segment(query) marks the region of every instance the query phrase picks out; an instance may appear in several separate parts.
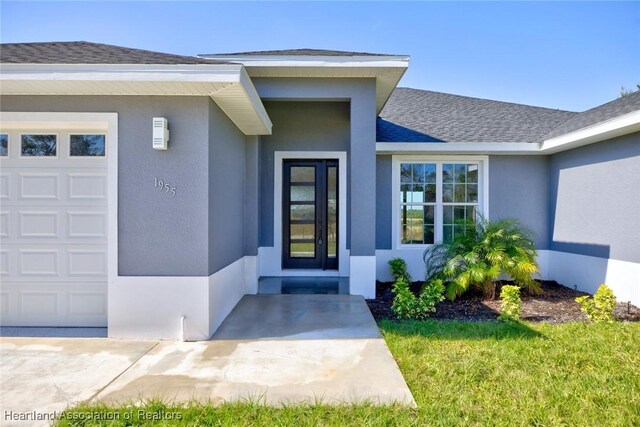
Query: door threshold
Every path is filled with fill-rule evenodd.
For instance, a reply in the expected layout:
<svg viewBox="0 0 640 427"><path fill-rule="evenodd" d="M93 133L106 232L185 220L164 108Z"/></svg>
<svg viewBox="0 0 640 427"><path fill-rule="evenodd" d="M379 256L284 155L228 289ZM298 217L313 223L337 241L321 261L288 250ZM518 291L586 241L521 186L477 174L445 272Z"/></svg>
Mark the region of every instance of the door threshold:
<svg viewBox="0 0 640 427"><path fill-rule="evenodd" d="M349 277L307 276L289 276L287 277L260 277L258 283L258 294L319 294L336 295L334 294L349 295Z"/></svg>

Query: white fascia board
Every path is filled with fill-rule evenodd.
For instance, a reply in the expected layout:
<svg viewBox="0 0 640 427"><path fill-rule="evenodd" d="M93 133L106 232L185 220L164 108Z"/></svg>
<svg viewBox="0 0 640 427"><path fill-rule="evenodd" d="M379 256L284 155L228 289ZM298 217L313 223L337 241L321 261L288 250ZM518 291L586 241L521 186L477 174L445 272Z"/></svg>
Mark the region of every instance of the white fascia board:
<svg viewBox="0 0 640 427"><path fill-rule="evenodd" d="M0 81L25 80L50 81L58 80L81 81L126 81L130 82L141 81L176 82L230 83L239 82L242 65L236 64L168 65L150 65L142 64L138 65L82 64L1 64L0 69Z"/></svg>
<svg viewBox="0 0 640 427"><path fill-rule="evenodd" d="M227 56L201 55L202 58L231 62L240 63L246 66L275 67L379 67L407 67L410 57L405 55L391 56L345 56L341 57L337 56L271 56L267 55L263 56Z"/></svg>
<svg viewBox="0 0 640 427"><path fill-rule="evenodd" d="M640 110L638 110L603 122L543 141L540 145L542 154L550 154L571 149L623 135L640 131Z"/></svg>
<svg viewBox="0 0 640 427"><path fill-rule="evenodd" d="M408 142L397 143L381 142L376 142L376 152L379 154L417 154L426 153L449 154L492 154L496 155L523 154L541 154L538 143L506 142L467 142L445 143L440 142L430 143Z"/></svg>

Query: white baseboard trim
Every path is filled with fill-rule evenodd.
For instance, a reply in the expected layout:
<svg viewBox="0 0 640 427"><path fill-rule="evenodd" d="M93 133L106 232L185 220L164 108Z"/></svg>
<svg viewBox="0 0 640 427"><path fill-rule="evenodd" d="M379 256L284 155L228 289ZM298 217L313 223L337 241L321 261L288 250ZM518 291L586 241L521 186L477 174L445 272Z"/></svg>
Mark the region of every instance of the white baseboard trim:
<svg viewBox="0 0 640 427"><path fill-rule="evenodd" d="M113 338L185 340L191 341L208 340L243 296L257 289L257 277L250 271L255 269L255 257L243 257L228 266L209 276L177 277L155 276L119 276L108 283L108 337ZM182 322L183 315L185 319L183 331Z"/></svg>
<svg viewBox="0 0 640 427"><path fill-rule="evenodd" d="M549 250L538 250L538 262L541 279L554 280L565 286L593 294L601 283L605 283L613 290L618 301L629 301L636 306L640 306L640 263L636 263ZM376 279L382 281L391 281L392 277L388 265L389 260L396 257L402 257L407 263L407 269L414 280L422 280L425 274L425 267L422 257L423 249L397 249L395 250L376 250Z"/></svg>
<svg viewBox="0 0 640 427"><path fill-rule="evenodd" d="M424 280L425 274L425 265L423 259L423 249L405 249L383 250L376 250L376 276L377 280L385 282L393 281L388 262L390 260L397 257L404 259L407 264L407 270L413 280Z"/></svg>
<svg viewBox="0 0 640 427"><path fill-rule="evenodd" d="M360 295L367 299L374 299L376 292L376 256L349 256L350 266L349 287L351 295Z"/></svg>
<svg viewBox="0 0 640 427"><path fill-rule="evenodd" d="M629 301L636 306L640 306L640 263L609 259L557 251L548 251L548 269L545 278L549 280L554 280L561 284L570 288L576 287L578 290L590 293L594 293L601 284L605 284L612 289L618 301L623 302Z"/></svg>

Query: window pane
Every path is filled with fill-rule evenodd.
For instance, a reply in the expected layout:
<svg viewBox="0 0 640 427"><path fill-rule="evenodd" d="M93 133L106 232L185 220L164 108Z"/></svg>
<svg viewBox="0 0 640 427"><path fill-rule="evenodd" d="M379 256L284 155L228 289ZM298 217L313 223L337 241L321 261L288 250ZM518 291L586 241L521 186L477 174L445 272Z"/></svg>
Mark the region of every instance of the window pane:
<svg viewBox="0 0 640 427"><path fill-rule="evenodd" d="M431 183L435 184L436 182L436 165L434 164L425 164L425 182L427 183Z"/></svg>
<svg viewBox="0 0 640 427"><path fill-rule="evenodd" d="M412 181L412 169L411 164L401 164L401 183L411 183Z"/></svg>
<svg viewBox="0 0 640 427"><path fill-rule="evenodd" d="M469 203L477 203L478 201L478 184L467 184L467 197L466 201Z"/></svg>
<svg viewBox="0 0 640 427"><path fill-rule="evenodd" d="M454 206L448 205L450 206L443 206L443 223L446 224L452 224L453 222L453 210Z"/></svg>
<svg viewBox="0 0 640 427"><path fill-rule="evenodd" d="M464 203L466 201L465 190L465 185L463 184L456 184L458 183L454 184L454 202L460 202Z"/></svg>
<svg viewBox="0 0 640 427"><path fill-rule="evenodd" d="M465 220L465 215L466 209L465 211L465 206L454 206L454 221L457 223Z"/></svg>
<svg viewBox="0 0 640 427"><path fill-rule="evenodd" d="M470 183L477 183L478 181L478 165L476 164L471 164L467 165L468 170L467 177L467 182Z"/></svg>
<svg viewBox="0 0 640 427"><path fill-rule="evenodd" d="M315 243L290 243L290 258L315 258Z"/></svg>
<svg viewBox="0 0 640 427"><path fill-rule="evenodd" d="M337 237L338 229L337 211L338 207L337 194L337 167L333 166L327 168L327 190L328 194L327 207L327 257L337 257Z"/></svg>
<svg viewBox="0 0 640 427"><path fill-rule="evenodd" d="M452 242L453 238L453 226L449 225L450 226L445 225L443 228L443 239L444 243L448 243Z"/></svg>
<svg viewBox="0 0 640 427"><path fill-rule="evenodd" d="M453 165L451 164L444 164L443 167L443 183L452 183L453 181Z"/></svg>
<svg viewBox="0 0 640 427"><path fill-rule="evenodd" d="M443 202L448 203L453 202L453 184L443 184Z"/></svg>
<svg viewBox="0 0 640 427"><path fill-rule="evenodd" d="M433 225L429 226L428 225L424 227L424 243L429 244L433 244L435 240L434 226Z"/></svg>
<svg viewBox="0 0 640 427"><path fill-rule="evenodd" d="M290 239L294 240L305 239L315 239L315 224L290 224Z"/></svg>
<svg viewBox="0 0 640 427"><path fill-rule="evenodd" d="M455 175L454 179L456 183L465 183L466 181L466 165L462 164L457 164L453 167L455 167Z"/></svg>
<svg viewBox="0 0 640 427"><path fill-rule="evenodd" d="M403 205L401 208L401 229L402 233L401 240L401 244L429 244L434 243L435 206L413 205Z"/></svg>
<svg viewBox="0 0 640 427"><path fill-rule="evenodd" d="M405 183L401 184L401 201L404 202L411 202L412 200L412 184L408 184Z"/></svg>
<svg viewBox="0 0 640 427"><path fill-rule="evenodd" d="M436 201L436 184L427 184L425 185L424 200L426 202L435 203Z"/></svg>
<svg viewBox="0 0 640 427"><path fill-rule="evenodd" d="M300 220L315 221L315 205L291 205L290 207L291 217L290 215L291 220Z"/></svg>
<svg viewBox="0 0 640 427"><path fill-rule="evenodd" d="M105 156L105 135L70 135L70 156Z"/></svg>
<svg viewBox="0 0 640 427"><path fill-rule="evenodd" d="M290 168L291 176L291 182L311 183L315 183L315 167L311 166L293 166Z"/></svg>
<svg viewBox="0 0 640 427"><path fill-rule="evenodd" d="M414 184L417 183L424 183L424 164L414 164L412 165L413 173L413 180Z"/></svg>
<svg viewBox="0 0 640 427"><path fill-rule="evenodd" d="M315 201L315 186L298 186L292 185L290 188L290 201Z"/></svg>
<svg viewBox="0 0 640 427"><path fill-rule="evenodd" d="M3 156L8 156L8 134L0 134L0 156L5 157Z"/></svg>
<svg viewBox="0 0 640 427"><path fill-rule="evenodd" d="M57 139L56 135L22 135L21 140L21 152L22 156L53 157L57 156Z"/></svg>

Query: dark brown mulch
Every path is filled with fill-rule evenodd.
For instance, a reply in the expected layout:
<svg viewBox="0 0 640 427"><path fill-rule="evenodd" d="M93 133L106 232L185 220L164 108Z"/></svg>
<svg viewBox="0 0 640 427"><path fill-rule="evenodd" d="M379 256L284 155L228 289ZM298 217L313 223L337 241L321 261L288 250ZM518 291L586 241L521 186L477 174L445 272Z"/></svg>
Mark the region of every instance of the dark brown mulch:
<svg viewBox="0 0 640 427"><path fill-rule="evenodd" d="M522 294L522 319L534 322L563 323L571 321L587 321L586 316L580 310L580 306L575 302L575 298L586 294L563 286L554 281L542 281L541 285L543 292L537 295ZM477 321L496 320L500 314L500 303L499 299L491 300L485 300L481 293L475 293L471 291L453 301L445 300L437 305L436 311L431 317L435 319ZM385 319L397 320L390 308L394 298L391 290L392 282L376 282L376 300L367 300L368 305L376 320ZM640 321L640 308L624 303L617 304L614 314L619 321ZM422 284L421 282L413 282L410 288L417 294ZM501 284L509 284L507 281Z"/></svg>

